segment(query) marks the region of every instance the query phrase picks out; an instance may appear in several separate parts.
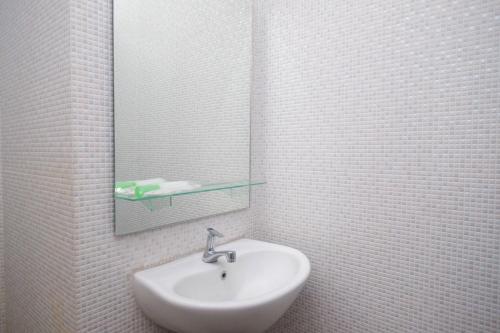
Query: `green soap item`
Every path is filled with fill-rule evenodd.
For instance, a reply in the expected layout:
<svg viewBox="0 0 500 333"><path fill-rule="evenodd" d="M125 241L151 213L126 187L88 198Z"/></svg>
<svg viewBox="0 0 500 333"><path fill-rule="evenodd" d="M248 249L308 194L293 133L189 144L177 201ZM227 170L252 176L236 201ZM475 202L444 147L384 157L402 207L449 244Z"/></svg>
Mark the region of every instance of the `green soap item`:
<svg viewBox="0 0 500 333"><path fill-rule="evenodd" d="M142 198L146 192L154 191L160 189L160 185L158 184L150 184L142 186L137 186L135 189L135 196L138 198Z"/></svg>
<svg viewBox="0 0 500 333"><path fill-rule="evenodd" d="M132 181L125 181L123 182L118 182L115 184L115 188L119 188L123 189L127 188L134 187L136 186L136 182Z"/></svg>

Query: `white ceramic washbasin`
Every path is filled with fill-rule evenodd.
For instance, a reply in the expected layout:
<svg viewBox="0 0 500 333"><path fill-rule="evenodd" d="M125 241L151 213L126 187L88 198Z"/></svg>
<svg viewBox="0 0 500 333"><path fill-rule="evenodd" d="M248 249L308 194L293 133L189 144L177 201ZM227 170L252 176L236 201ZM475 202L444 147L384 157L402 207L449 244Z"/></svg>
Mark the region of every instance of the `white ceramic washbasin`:
<svg viewBox="0 0 500 333"><path fill-rule="evenodd" d="M237 254L236 263L227 263L223 256L215 263L202 263L202 252L153 268L135 273L133 284L136 299L143 311L157 324L180 333L254 333L263 332L282 316L299 294L310 272L310 263L306 256L299 251L289 247L248 239L243 239L219 246L217 250L235 250Z"/></svg>

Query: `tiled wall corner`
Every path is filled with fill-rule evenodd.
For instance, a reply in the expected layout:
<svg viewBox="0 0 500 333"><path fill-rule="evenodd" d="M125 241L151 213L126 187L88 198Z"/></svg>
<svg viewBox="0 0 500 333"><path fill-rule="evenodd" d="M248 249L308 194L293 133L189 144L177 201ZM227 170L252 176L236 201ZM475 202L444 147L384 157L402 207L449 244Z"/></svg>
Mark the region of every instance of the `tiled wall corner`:
<svg viewBox="0 0 500 333"><path fill-rule="evenodd" d="M75 273L73 243L75 231L73 212L73 155L71 142L70 103L70 75L69 2L64 0L19 1L8 0L0 2L0 103L1 115L4 236L5 272L5 285L7 293L7 332L74 332L76 319L75 312Z"/></svg>
<svg viewBox="0 0 500 333"><path fill-rule="evenodd" d="M259 238L293 246L304 251L312 261L312 274L301 297L271 332L301 333L306 332L499 332L500 219L500 93L500 3L496 1L263 1L257 1L255 66L256 114L263 118L265 148L264 169L267 179L264 218L257 220Z"/></svg>

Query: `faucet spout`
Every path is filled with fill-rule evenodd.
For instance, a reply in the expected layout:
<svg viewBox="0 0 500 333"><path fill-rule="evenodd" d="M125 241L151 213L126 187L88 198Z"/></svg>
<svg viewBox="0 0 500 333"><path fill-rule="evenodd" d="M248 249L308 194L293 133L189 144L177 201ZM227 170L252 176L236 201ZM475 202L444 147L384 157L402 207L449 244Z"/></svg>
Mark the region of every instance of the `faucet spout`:
<svg viewBox="0 0 500 333"><path fill-rule="evenodd" d="M208 232L207 245L205 250L203 254L202 261L206 263L213 263L217 262L218 258L224 255L228 263L234 263L236 260L236 252L231 250L227 251L215 251L214 247L215 237L224 237L221 233L211 228L206 229Z"/></svg>

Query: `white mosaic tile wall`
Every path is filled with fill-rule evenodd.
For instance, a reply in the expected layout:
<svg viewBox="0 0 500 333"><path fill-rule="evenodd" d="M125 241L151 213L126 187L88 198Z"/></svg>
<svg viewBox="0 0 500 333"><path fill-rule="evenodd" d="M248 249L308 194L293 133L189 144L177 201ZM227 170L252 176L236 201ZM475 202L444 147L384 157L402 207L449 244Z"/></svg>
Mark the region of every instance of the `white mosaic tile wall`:
<svg viewBox="0 0 500 333"><path fill-rule="evenodd" d="M131 296L130 273L204 246L204 228L210 225L225 232L229 239L249 235L298 247L310 257L314 270L302 297L271 332L494 332L499 330L500 218L499 131L499 6L497 1L356 1L257 1L255 29L255 90L252 137L253 173L267 177L268 185L252 198L254 209L124 237L113 236L113 205L111 0L78 1L44 0L35 2L11 1L0 3L0 44L13 45L0 55L2 105L2 141L4 210L9 332L163 332L142 315Z"/></svg>
<svg viewBox="0 0 500 333"><path fill-rule="evenodd" d="M73 193L79 190L72 186L73 168L73 148L71 140L70 103L70 50L69 3L64 0L16 1L0 1L0 94L3 184L3 200L5 268L5 283L7 294L7 331L16 333L25 332L71 332L75 330L76 316L74 311L76 302L75 285L74 241L76 233L73 209L74 204Z"/></svg>
<svg viewBox="0 0 500 333"><path fill-rule="evenodd" d="M310 257L313 267L312 276L302 296L291 310L271 331L293 333L316 332L500 332L500 157L500 2L496 0L480 1L263 1L257 1L256 44L256 112L263 118L265 142L264 165L267 180L264 217L257 227L259 237L299 248Z"/></svg>
<svg viewBox="0 0 500 333"><path fill-rule="evenodd" d="M5 310L6 304L5 281L4 258L4 254L5 250L4 245L3 208L3 197L1 179L1 161L0 163L0 332L5 332L6 328L6 321ZM1 160L1 146L0 148L0 162ZM0 103L0 116L2 108ZM1 119L0 121L0 134L1 132Z"/></svg>

